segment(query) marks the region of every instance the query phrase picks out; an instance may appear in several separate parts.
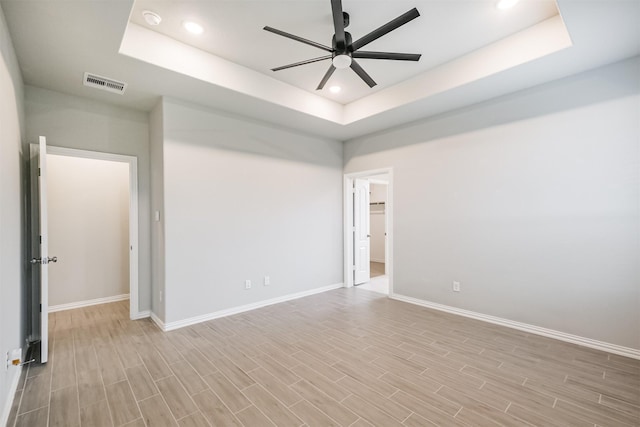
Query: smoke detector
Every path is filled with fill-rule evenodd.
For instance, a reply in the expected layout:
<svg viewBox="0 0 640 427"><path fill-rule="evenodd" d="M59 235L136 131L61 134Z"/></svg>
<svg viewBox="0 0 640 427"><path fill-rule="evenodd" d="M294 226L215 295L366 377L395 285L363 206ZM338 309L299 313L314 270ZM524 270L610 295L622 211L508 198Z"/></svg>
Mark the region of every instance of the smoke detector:
<svg viewBox="0 0 640 427"><path fill-rule="evenodd" d="M162 19L157 13L147 10L143 10L142 14L144 18L147 23L148 24L152 26L156 26L160 24L162 20Z"/></svg>
<svg viewBox="0 0 640 427"><path fill-rule="evenodd" d="M100 89L114 93L122 94L126 91L127 83L118 81L113 79L101 76L91 73L85 71L84 76L83 84L86 86L95 88Z"/></svg>

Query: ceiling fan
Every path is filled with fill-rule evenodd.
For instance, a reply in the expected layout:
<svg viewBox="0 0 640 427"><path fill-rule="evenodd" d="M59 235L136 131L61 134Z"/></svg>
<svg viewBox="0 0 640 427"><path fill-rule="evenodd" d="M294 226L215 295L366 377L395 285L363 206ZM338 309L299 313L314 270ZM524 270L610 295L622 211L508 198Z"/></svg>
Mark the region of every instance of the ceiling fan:
<svg viewBox="0 0 640 427"><path fill-rule="evenodd" d="M350 34L344 30L349 24L349 14L343 11L341 0L331 0L331 5L335 34L333 35L331 47L267 26L262 29L272 33L298 41L323 50L330 53L327 55L274 68L271 71L277 71L325 60L331 59L332 63L315 90L321 90L337 68L341 69L349 67L370 87L374 87L376 83L354 59L377 59L411 61L419 61L421 54L363 51L359 49L416 18L420 16L418 10L414 8L369 33L354 42Z"/></svg>

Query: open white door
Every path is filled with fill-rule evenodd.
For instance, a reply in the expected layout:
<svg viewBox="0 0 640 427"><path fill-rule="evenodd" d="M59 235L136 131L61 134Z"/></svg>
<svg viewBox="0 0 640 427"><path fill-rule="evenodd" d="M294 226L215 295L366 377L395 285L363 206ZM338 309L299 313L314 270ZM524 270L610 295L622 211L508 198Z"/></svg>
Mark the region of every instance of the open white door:
<svg viewBox="0 0 640 427"><path fill-rule="evenodd" d="M40 342L39 348L40 352L39 357L35 353L34 356L42 363L46 363L48 359L48 266L50 262L57 262L57 257L49 258L48 249L47 222L47 207L46 160L46 137L40 136L38 145L31 145L30 159L31 167L31 248L32 257L30 261L32 265L32 286L30 298L31 302L31 331L29 339L32 343Z"/></svg>
<svg viewBox="0 0 640 427"><path fill-rule="evenodd" d="M354 285L361 284L370 280L370 204L369 181L365 179L354 179L354 264L355 268L354 277Z"/></svg>

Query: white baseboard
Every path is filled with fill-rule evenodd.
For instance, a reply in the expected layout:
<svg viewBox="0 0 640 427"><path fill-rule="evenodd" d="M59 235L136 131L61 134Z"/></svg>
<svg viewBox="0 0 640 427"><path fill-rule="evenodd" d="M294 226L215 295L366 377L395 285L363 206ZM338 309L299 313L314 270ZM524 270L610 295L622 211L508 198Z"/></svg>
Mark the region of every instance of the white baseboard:
<svg viewBox="0 0 640 427"><path fill-rule="evenodd" d="M120 301L129 299L129 294L123 294L114 296L82 301L51 306L49 306L48 311L49 313L79 308L95 305L107 303Z"/></svg>
<svg viewBox="0 0 640 427"><path fill-rule="evenodd" d="M9 388L6 400L1 414L0 421L0 426L7 426L8 421L15 396L20 379L21 376L22 366L18 366L14 375L14 377Z"/></svg>
<svg viewBox="0 0 640 427"><path fill-rule="evenodd" d="M140 311L131 318L133 320L137 320L145 318L149 318L151 316L151 312L150 310L146 310L144 311Z"/></svg>
<svg viewBox="0 0 640 427"><path fill-rule="evenodd" d="M153 312L151 312L150 315L151 320L158 326L161 330L166 331L164 322Z"/></svg>
<svg viewBox="0 0 640 427"><path fill-rule="evenodd" d="M491 323L506 327L555 339L627 357L640 360L640 349L631 348L583 337L559 331L497 317L458 308L397 294L392 294L390 298L401 301L437 310Z"/></svg>
<svg viewBox="0 0 640 427"><path fill-rule="evenodd" d="M300 292L240 306L222 310L207 314L173 322L165 323L153 313L151 313L151 319L164 331L169 331L214 319L253 310L267 306L284 302L324 292L344 287L344 283L339 283L331 285Z"/></svg>

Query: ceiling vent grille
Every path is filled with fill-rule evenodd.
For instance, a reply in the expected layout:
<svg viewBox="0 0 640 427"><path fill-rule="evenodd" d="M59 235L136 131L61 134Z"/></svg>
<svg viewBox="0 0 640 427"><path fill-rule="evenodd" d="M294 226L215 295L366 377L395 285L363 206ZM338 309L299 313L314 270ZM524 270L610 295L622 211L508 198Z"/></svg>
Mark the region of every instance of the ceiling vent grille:
<svg viewBox="0 0 640 427"><path fill-rule="evenodd" d="M96 88L115 93L122 94L126 91L127 83L122 82L94 74L86 72L85 71L83 85Z"/></svg>

